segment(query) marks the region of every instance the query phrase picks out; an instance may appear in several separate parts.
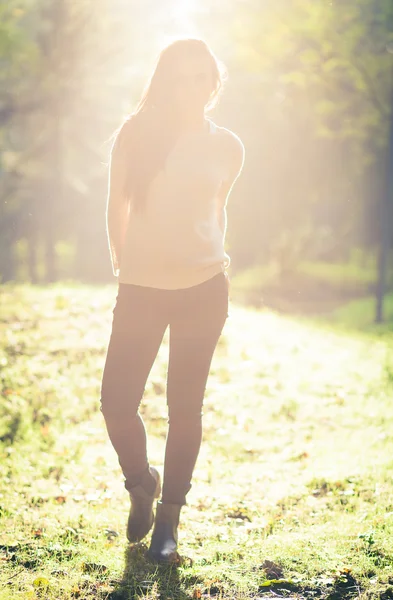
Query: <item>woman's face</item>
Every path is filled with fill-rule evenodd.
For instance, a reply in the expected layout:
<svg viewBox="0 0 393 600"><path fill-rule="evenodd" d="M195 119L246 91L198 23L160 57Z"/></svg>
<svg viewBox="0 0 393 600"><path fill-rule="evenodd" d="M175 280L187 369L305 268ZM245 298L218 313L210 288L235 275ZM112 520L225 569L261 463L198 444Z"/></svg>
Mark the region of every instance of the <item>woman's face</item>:
<svg viewBox="0 0 393 600"><path fill-rule="evenodd" d="M213 73L212 71L211 60L208 55L193 53L189 53L177 60L172 69L169 77L171 88L170 92L173 99L175 110L180 111L183 113L188 112L194 113L203 109L207 103L214 88Z"/></svg>

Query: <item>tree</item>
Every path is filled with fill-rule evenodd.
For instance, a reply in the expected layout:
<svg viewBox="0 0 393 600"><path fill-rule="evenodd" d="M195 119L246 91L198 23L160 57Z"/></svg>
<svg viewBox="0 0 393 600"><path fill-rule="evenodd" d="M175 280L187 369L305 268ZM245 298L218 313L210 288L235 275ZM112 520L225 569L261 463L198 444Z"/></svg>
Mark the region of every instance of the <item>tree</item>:
<svg viewBox="0 0 393 600"><path fill-rule="evenodd" d="M266 129L273 157L269 166L284 185L274 182L274 201L281 228L290 232L294 241L308 214L319 238L319 227L328 225L335 237L336 256L340 256L354 244L376 251L380 239L379 212L389 127L391 78L393 58L385 49L393 39L393 5L390 0L344 0L331 2L310 0L276 0L261 5L249 2L244 9L239 9L239 18L236 28L236 38L242 50L237 63L255 78L255 85L247 90L259 98L265 115L263 135ZM280 140L282 148L280 161L275 155L280 150ZM290 223L285 217L290 214Z"/></svg>

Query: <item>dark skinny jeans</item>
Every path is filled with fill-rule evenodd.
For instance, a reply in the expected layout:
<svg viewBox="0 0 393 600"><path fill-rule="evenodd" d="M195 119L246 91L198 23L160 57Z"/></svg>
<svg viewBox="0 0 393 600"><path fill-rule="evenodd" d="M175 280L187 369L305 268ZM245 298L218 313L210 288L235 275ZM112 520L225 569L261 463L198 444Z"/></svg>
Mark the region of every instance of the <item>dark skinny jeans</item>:
<svg viewBox="0 0 393 600"><path fill-rule="evenodd" d="M227 273L221 272L203 283L183 289L170 290L120 283L113 313L112 329L108 347L101 388L101 407L110 439L118 457L125 479L125 486L128 491L149 467L145 426L139 410L148 377L160 347L166 328L170 327L166 399L168 410L168 421L161 500L166 503L186 504L186 496L192 486L191 481L202 439L203 400L211 363L216 346L228 316L229 280Z"/></svg>

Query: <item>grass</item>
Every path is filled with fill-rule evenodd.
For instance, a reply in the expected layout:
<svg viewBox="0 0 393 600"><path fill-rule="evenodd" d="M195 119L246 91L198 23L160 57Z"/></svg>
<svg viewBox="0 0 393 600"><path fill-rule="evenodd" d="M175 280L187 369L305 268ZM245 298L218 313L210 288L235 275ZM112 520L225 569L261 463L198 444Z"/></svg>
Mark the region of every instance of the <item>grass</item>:
<svg viewBox="0 0 393 600"><path fill-rule="evenodd" d="M374 319L375 309L374 291L378 277L376 260L375 256L353 251L349 261L337 263L322 261L315 262L307 261L300 262L286 273L280 272L278 263L273 261L256 265L235 273L231 277L233 294L237 301L258 306L264 305L292 314L323 314L333 321L362 327L365 316L367 321ZM386 280L387 291L393 294L393 254L390 258ZM392 299L387 299L386 320L393 320ZM343 306L345 311L339 311Z"/></svg>
<svg viewBox="0 0 393 600"><path fill-rule="evenodd" d="M348 328L360 330L371 331L376 333L393 332L393 293L390 293L385 296L384 303L384 322L380 324L375 323L376 303L375 298L370 296L349 302L333 311L328 317L328 321L335 325L339 325Z"/></svg>
<svg viewBox="0 0 393 600"><path fill-rule="evenodd" d="M1 390L0 421L0 599L97 599L278 598L393 598L393 405L393 335L387 331L383 337L372 331L361 334L231 303L230 313L214 357L205 397L203 441L186 507L182 511L179 532L180 566L164 567L151 563L144 557L150 534L138 545L128 545L124 534L129 504L114 451L109 442L99 408L99 391L116 292L115 285L95 287L72 284L47 286L2 285L0 296L0 368ZM148 380L141 409L147 427L150 461L162 471L166 432L165 378L168 358L168 331Z"/></svg>

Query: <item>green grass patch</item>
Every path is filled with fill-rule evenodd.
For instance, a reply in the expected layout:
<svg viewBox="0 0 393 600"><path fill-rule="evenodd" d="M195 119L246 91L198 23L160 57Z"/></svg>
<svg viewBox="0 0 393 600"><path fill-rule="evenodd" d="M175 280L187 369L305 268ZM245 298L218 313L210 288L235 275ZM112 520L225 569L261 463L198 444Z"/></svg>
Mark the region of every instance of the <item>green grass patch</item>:
<svg viewBox="0 0 393 600"><path fill-rule="evenodd" d="M180 566L165 567L151 563L146 557L150 534L140 544L128 545L125 534L129 503L115 453L109 442L99 407L100 386L117 287L56 284L52 286L2 285L0 297L0 466L0 599L164 599L211 598L224 600L279 597L344 599L393 597L393 406L393 356L391 336L369 331L366 336L327 325L281 316L271 311L247 308L231 301L230 314L214 356L205 396L203 441L186 507L182 509L179 531ZM169 337L167 332L146 386L141 412L147 428L149 459L162 473L167 427L165 392Z"/></svg>
<svg viewBox="0 0 393 600"><path fill-rule="evenodd" d="M326 321L334 325L361 331L369 331L377 333L392 333L393 329L393 293L390 293L385 296L383 306L383 312L384 322L379 324L375 322L376 312L376 301L375 297L367 297L352 301L336 309L330 314L325 316Z"/></svg>

